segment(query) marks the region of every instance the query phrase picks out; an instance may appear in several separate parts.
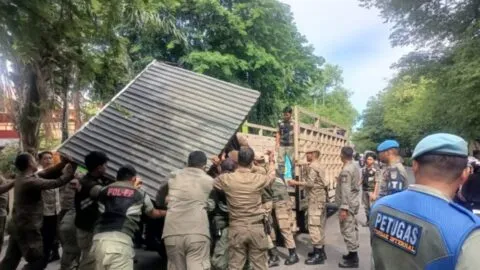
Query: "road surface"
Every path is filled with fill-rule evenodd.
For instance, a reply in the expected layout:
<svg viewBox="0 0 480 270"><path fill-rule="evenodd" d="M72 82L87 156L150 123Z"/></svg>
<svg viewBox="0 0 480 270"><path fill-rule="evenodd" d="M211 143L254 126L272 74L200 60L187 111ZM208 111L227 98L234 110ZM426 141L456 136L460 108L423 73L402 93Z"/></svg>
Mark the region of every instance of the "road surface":
<svg viewBox="0 0 480 270"><path fill-rule="evenodd" d="M326 251L328 259L324 265L320 266L308 266L304 264L308 252L312 250L308 234L299 234L296 236L297 250L300 258L300 262L291 266L287 266L283 265L283 260L288 256L288 249L280 248L282 259L282 265L271 269L285 270L290 269L300 270L305 269L324 269L326 270L341 269L337 266L342 254L346 253L346 248L339 230L338 215L333 215L327 220L326 237ZM365 222L365 216L362 206L357 217L359 225L360 251L359 249L360 265L359 269L365 270L369 270L371 264L370 260L371 252L369 241L369 233L368 228L362 226ZM166 267L161 267L164 263L157 253L136 249L136 256L139 262L135 265L135 269L166 269ZM59 270L59 261L48 264L47 270ZM411 169L407 168L409 176L409 182L413 183L413 175ZM3 258L6 247L5 245L0 256Z"/></svg>

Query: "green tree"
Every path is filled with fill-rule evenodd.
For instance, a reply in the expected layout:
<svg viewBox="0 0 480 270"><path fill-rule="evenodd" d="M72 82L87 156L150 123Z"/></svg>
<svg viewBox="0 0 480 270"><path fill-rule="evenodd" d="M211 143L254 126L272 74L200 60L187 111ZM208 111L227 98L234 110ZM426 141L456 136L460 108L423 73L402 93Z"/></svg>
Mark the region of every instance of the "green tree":
<svg viewBox="0 0 480 270"><path fill-rule="evenodd" d="M121 34L124 27L129 29L149 25L164 25L159 10L159 1L123 1L119 0L65 1L56 0L42 1L35 0L29 1L12 0L0 2L0 51L13 66L14 74L10 74L10 78L13 82L17 93L16 124L20 133L23 148L37 148L40 125L44 115L52 106L55 94L59 92L68 94L68 89L73 80L81 80L94 85L94 93L101 96L106 91L110 91L107 95L111 96L111 90L124 82L119 82L121 78L128 79L129 63L126 49L127 41ZM72 70L78 70L73 77Z"/></svg>

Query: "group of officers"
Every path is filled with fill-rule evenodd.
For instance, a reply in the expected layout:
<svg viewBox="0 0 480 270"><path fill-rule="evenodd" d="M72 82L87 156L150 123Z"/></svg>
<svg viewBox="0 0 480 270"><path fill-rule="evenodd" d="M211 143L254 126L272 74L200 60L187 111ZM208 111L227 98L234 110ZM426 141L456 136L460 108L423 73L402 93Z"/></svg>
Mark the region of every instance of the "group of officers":
<svg viewBox="0 0 480 270"><path fill-rule="evenodd" d="M104 152L94 151L85 156L86 175L75 174L76 166L69 157L62 157L60 163L38 170L37 160L29 153L19 154L14 161L18 172L14 180L5 180L0 185L0 195L14 187L14 198L12 218L8 226L10 237L5 257L0 264L0 269L16 269L22 257L27 261L24 269L44 269L49 258L45 252L42 231L44 216L44 197L42 191L65 187L71 191L63 198L70 201L70 209L65 209L60 226L60 239L62 247L61 269L133 269L134 259L133 238L142 214L155 218L165 217L162 239L165 245L169 270L200 269L264 269L280 265L272 222L273 215L290 254L284 263L290 266L299 262L292 230L291 203L286 186L302 186L308 193L308 227L313 248L304 263L308 265L323 264L327 258L325 247L326 206L328 193L325 170L320 160L320 151L316 148L306 149L307 167L302 181L284 178L283 164L289 157L293 130L291 112L286 108L277 137L277 150L264 153L268 156L256 155L246 140L240 139L240 149L212 159L215 168L214 173L206 174L207 156L199 150L189 154L186 167L171 173L166 184L160 188L158 201L165 205L167 210L157 209L148 195L141 191L141 182L134 167L125 165L118 169L115 181L106 177L106 168L109 158ZM468 149L466 141L455 135L440 133L428 136L419 142L412 155L415 184L408 186L407 173L401 162L398 142L389 139L377 147L378 159L387 165L380 170L375 164L376 156L373 152L366 156L366 167L362 171L353 163L354 150L347 146L342 148L339 154L344 165L337 179L335 201L339 210L339 225L348 253L342 256L338 266L342 268L359 268L359 231L356 217L362 200L365 206L367 221L371 233L372 269L480 269L480 260L476 253L480 247L480 219L469 210L452 201L470 177L472 171L468 167ZM274 156L276 152L278 156L276 167Z"/></svg>

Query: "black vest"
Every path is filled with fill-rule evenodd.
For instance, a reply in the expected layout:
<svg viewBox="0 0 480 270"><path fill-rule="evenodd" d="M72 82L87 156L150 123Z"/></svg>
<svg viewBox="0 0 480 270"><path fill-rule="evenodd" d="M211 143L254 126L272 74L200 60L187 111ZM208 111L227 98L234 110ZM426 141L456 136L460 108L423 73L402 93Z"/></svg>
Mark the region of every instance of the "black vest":
<svg viewBox="0 0 480 270"><path fill-rule="evenodd" d="M290 121L286 122L282 120L278 122L278 127L280 135L280 145L283 146L293 146L294 142L294 126L292 121Z"/></svg>
<svg viewBox="0 0 480 270"><path fill-rule="evenodd" d="M91 198L90 192L93 187L97 185L107 185L101 180L95 178L89 174L86 174L80 181L81 187L80 191L76 192L74 200L76 213L75 219L75 223L76 227L85 231L89 232L93 232L94 226L97 220L99 215L98 210L98 205L96 200Z"/></svg>
<svg viewBox="0 0 480 270"><path fill-rule="evenodd" d="M122 232L132 237L138 228L137 222L139 222L143 211L144 211L144 196L136 189L134 187L122 182L117 182L103 188L98 197L98 203L100 215L95 229L95 233L110 232Z"/></svg>

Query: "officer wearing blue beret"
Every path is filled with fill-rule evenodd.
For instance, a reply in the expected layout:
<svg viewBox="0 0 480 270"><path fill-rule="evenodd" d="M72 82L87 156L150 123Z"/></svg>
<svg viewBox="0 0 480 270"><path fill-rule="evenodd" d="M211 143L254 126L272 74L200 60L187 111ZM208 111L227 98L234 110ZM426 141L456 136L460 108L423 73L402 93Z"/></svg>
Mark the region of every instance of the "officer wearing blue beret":
<svg viewBox="0 0 480 270"><path fill-rule="evenodd" d="M402 191L406 188L408 184L407 177L407 173L402 163L399 154L399 143L394 140L387 140L378 145L377 150L379 154L379 159L387 165L383 170L381 174L380 185L380 189L378 197L382 197L396 193Z"/></svg>
<svg viewBox="0 0 480 270"><path fill-rule="evenodd" d="M452 201L456 191L462 183L466 181L469 175L469 171L467 167L467 143L462 138L450 134L441 133L428 136L420 141L413 152L413 170L415 177L415 184L411 186L405 191L382 198L373 207L370 219L372 253L373 257L373 268L379 270L422 269L457 270L461 269L468 270L480 269L480 257L477 252L480 248L480 219L470 212Z"/></svg>

